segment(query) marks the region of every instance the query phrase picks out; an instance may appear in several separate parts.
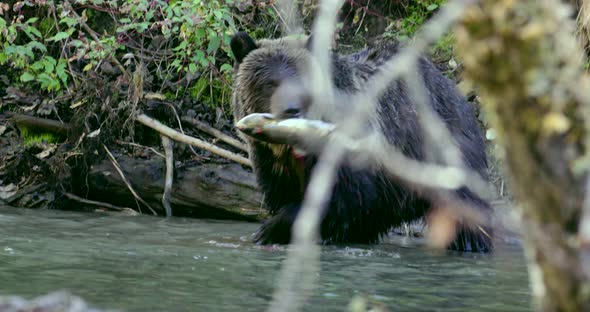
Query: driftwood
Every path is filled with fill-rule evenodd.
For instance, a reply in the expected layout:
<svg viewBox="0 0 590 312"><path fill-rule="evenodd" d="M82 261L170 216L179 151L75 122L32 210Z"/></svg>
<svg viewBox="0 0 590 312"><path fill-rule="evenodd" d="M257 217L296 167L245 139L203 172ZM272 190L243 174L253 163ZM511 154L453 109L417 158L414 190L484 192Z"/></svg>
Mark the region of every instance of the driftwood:
<svg viewBox="0 0 590 312"><path fill-rule="evenodd" d="M238 164L217 164L209 163L175 169L176 173L169 200L175 216L188 216L221 219L252 220L259 220L265 217L266 213L262 205L262 196L256 184L255 176L250 172L244 169ZM165 163L159 156L151 160L137 159L122 155L116 155L118 162L126 178L140 196L160 214L165 215L165 210L162 204L165 181ZM89 196L93 199L103 201L108 200L112 204L125 207L136 207L135 200L123 180L110 161L106 161L94 166L90 170L88 177Z"/></svg>

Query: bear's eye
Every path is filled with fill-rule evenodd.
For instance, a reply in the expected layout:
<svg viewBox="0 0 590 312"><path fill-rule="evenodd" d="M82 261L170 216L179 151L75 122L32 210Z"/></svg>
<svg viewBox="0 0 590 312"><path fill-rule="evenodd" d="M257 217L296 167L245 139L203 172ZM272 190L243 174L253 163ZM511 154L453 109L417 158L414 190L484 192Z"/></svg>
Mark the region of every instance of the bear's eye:
<svg viewBox="0 0 590 312"><path fill-rule="evenodd" d="M268 87L277 88L279 86L279 82L280 81L276 80L272 79L274 80L269 80L268 85L270 86Z"/></svg>

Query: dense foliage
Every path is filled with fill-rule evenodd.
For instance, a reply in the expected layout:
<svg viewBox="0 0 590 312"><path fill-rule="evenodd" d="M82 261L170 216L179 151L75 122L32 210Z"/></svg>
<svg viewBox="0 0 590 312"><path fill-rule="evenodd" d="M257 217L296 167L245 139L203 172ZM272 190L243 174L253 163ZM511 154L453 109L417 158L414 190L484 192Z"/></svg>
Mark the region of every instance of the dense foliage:
<svg viewBox="0 0 590 312"><path fill-rule="evenodd" d="M77 86L87 72L107 69L128 82L132 79L130 74L140 63L148 72L146 78L155 86L153 91L163 92L172 97L190 87L193 94L198 97L206 95L212 101L211 95L221 93L227 86L231 69L228 44L232 33L239 27L256 24L244 19L253 18L253 14L272 16L264 1L212 1L192 0L188 1L138 0L79 0L63 1L41 0L25 0L12 4L0 3L0 64L6 71L5 83L11 86L26 86L40 89L52 93Z"/></svg>
<svg viewBox="0 0 590 312"><path fill-rule="evenodd" d="M6 149L3 160L7 168L23 168L15 172L0 172L0 180L21 186L20 177L31 175L39 179L26 180L32 184L55 178L60 188L79 194L85 193L81 189L88 167L106 157L104 146L134 155L142 153L136 146L160 146L159 134L132 121L134 113L143 112L176 129L181 129L181 117L193 117L223 131L233 132L229 103L232 65L229 43L232 33L245 29L255 38L280 36L284 18L273 0L40 0L9 1L0 0L0 119L7 110L67 124L69 131L57 134L46 128L37 129L21 124L2 135L11 141L0 141L0 149ZM394 1L346 0L343 8L340 25L345 43L353 50L364 46L374 30L401 39L412 36L416 29L438 9L444 0ZM196 159L210 159L210 153L178 144L174 155L177 160ZM298 0L303 16L305 30L310 30L317 7L317 0ZM41 160L34 156L43 151L52 151ZM27 168L46 168L36 173ZM196 135L190 128L187 134Z"/></svg>

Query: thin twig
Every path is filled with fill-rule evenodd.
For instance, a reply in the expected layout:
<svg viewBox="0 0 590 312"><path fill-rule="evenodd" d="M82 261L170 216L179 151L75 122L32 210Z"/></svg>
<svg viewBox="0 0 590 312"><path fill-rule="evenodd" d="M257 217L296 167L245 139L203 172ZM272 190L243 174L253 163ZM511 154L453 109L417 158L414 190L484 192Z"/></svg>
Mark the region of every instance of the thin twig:
<svg viewBox="0 0 590 312"><path fill-rule="evenodd" d="M368 10L368 8L370 4L370 0L368 0L366 6L361 8L363 9L363 14L361 19L359 23L359 25L354 33L355 37L359 31L360 30L362 26Z"/></svg>
<svg viewBox="0 0 590 312"><path fill-rule="evenodd" d="M62 193L67 197L71 199L79 202L85 204L102 207L107 208L113 210L122 211L125 209L130 209L132 208L122 207L116 206L108 203L91 200L86 199L82 198L70 193L66 192Z"/></svg>
<svg viewBox="0 0 590 312"><path fill-rule="evenodd" d="M279 276L278 288L273 295L273 299L269 307L269 311L297 311L301 309L313 284L310 280L319 269L319 250L314 241L318 234L319 225L331 194L330 190L335 182L335 174L345 154L345 148L336 140L331 139L319 157L319 161L314 169L304 197L304 201L292 229L293 244ZM356 111L348 117L340 131L342 135L356 135L369 120L375 116L375 108L384 89L395 79L408 70L407 63L414 64L420 53L432 42L440 37L456 21L463 11L466 1L449 2L441 13L426 24L414 44L397 55L383 67L369 82L365 91L351 98ZM312 60L306 69L313 102L327 105L317 105L321 110L333 112L334 93L331 76L329 52L330 48L328 44L333 34L336 21L334 17L341 1L320 1L320 8L313 31Z"/></svg>
<svg viewBox="0 0 590 312"><path fill-rule="evenodd" d="M158 215L157 214L153 208L138 195L124 174L117 161L107 147L103 144L102 145L113 165L116 170L119 174L125 184L136 199L145 205L151 210L154 215Z"/></svg>
<svg viewBox="0 0 590 312"><path fill-rule="evenodd" d="M217 138L223 141L228 144L233 146L243 151L248 152L248 148L247 148L246 144L210 126L194 118L186 117L186 116L181 118L183 122L189 123L197 129Z"/></svg>
<svg viewBox="0 0 590 312"><path fill-rule="evenodd" d="M226 150L208 142L183 134L175 130L144 114L140 114L134 118L141 123L176 141L195 146L203 149L246 166L252 166L250 160L244 157Z"/></svg>
<svg viewBox="0 0 590 312"><path fill-rule="evenodd" d="M278 287L273 296L269 311L297 311L301 309L314 286L313 279L319 269L319 248L316 244L320 221L331 194L330 190L336 181L336 173L340 163L345 155L343 146L335 141L330 141L326 147L325 152L321 153L317 166L312 172L310 183L306 189L304 200L302 208L293 225L292 232L292 248L288 249L287 257L280 273Z"/></svg>
<svg viewBox="0 0 590 312"><path fill-rule="evenodd" d="M172 210L170 204L170 195L172 187L173 181L174 162L173 153L173 143L166 135L161 135L162 144L164 148L166 156L166 172L164 190L162 198L162 202L164 207L166 211L166 216L171 218L172 214Z"/></svg>
<svg viewBox="0 0 590 312"><path fill-rule="evenodd" d="M174 114L177 121L179 127L180 133L185 134L183 129L181 120L175 108L172 104L167 102L166 104L169 106ZM200 157L196 151L194 150L193 146L188 145L190 146L189 147L192 152L195 156Z"/></svg>
<svg viewBox="0 0 590 312"><path fill-rule="evenodd" d="M269 311L298 311L305 303L314 285L313 280L319 270L319 248L315 243L321 219L331 195L330 191L335 182L337 169L344 156L344 148L333 140L330 140L325 150L320 154L317 166L313 169L310 182L305 192L304 201L292 228L293 246L288 252L288 256L282 267L279 277L278 289L274 292L272 301L269 307ZM334 96L331 72L330 47L334 33L338 9L342 5L342 0L321 1L319 12L313 28L312 47L312 53L317 63L311 62L306 69L313 101L317 103L327 104L329 109L333 109ZM300 289L296 289L299 284Z"/></svg>
<svg viewBox="0 0 590 312"><path fill-rule="evenodd" d="M418 74L418 70L414 71L409 70L405 74L405 78L407 82L409 96L416 105L418 112L417 117L424 135L424 148L426 151L426 161L436 162L441 160L443 165L447 165L461 169L463 177L463 185L470 189L479 196L484 199L491 200L494 196L494 192L491 186L481 175L471 168L467 167L463 159L463 154L450 131L446 126L444 122L429 104L428 91L423 78ZM418 64L414 62L413 66L417 68ZM435 153L440 154L439 157L434 157Z"/></svg>
<svg viewBox="0 0 590 312"><path fill-rule="evenodd" d="M135 147L141 148L145 148L150 150L157 155L163 158L166 158L166 156L155 149L153 147L145 146L136 143L130 142L126 142L118 140L114 141L118 144L134 146Z"/></svg>
<svg viewBox="0 0 590 312"><path fill-rule="evenodd" d="M293 4L293 1L277 1L276 5L272 3L272 6L277 14L283 25L283 34L291 34L300 33L303 29L301 21L299 17L296 13L296 8ZM285 13L285 18L284 16L280 13Z"/></svg>

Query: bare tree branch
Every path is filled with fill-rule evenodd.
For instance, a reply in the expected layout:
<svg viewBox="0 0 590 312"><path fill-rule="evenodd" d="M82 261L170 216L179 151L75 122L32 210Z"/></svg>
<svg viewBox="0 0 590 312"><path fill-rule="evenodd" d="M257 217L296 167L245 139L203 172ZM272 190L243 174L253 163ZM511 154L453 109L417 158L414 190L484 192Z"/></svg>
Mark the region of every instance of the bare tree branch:
<svg viewBox="0 0 590 312"><path fill-rule="evenodd" d="M247 147L246 144L237 139L233 138L214 128L194 118L186 117L186 116L181 118L181 120L192 125L192 126L217 138L228 144L233 146L245 152L249 152Z"/></svg>
<svg viewBox="0 0 590 312"><path fill-rule="evenodd" d="M209 151L218 155L247 166L251 166L250 160L244 157L221 148L215 145L181 133L164 125L158 121L143 114L139 114L135 119L139 122L176 141L195 146Z"/></svg>

